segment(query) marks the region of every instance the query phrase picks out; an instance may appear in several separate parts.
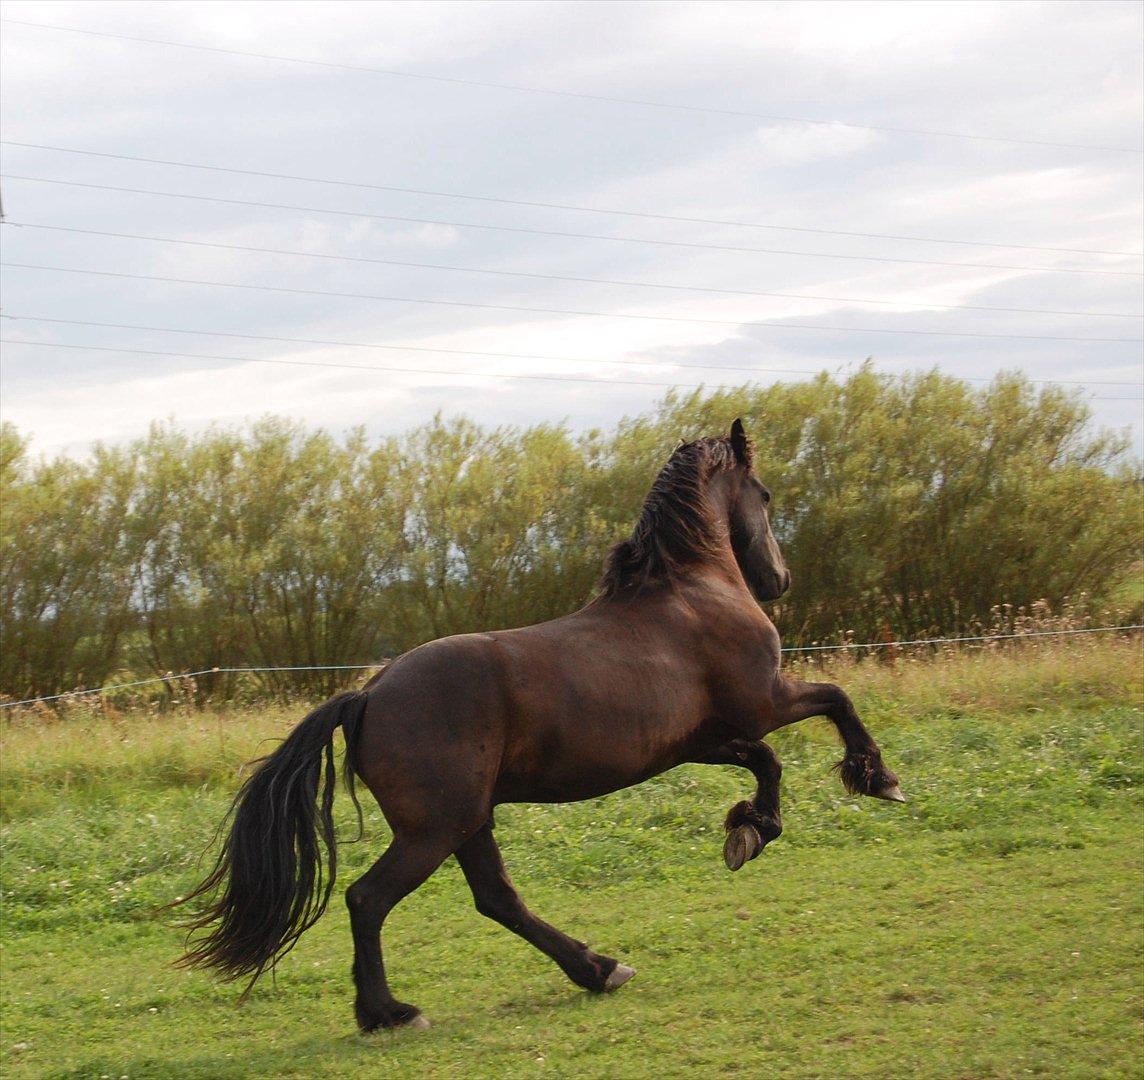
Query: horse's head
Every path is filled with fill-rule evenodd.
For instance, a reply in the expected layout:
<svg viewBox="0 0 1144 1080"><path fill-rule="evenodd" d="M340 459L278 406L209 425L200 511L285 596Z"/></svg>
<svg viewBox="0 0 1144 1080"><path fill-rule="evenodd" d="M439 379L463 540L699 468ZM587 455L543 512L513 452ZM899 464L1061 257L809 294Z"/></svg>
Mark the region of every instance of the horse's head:
<svg viewBox="0 0 1144 1080"><path fill-rule="evenodd" d="M735 467L721 474L725 477L729 535L735 558L747 584L758 600L765 601L777 599L790 588L791 577L771 527L769 516L770 492L753 473L753 446L746 434L741 420L735 419L728 440L734 455Z"/></svg>
<svg viewBox="0 0 1144 1080"><path fill-rule="evenodd" d="M600 586L605 597L676 577L698 564L725 559L727 543L752 594L760 600L775 600L789 588L790 576L772 531L768 514L769 493L752 473L752 446L739 420L734 422L730 436L704 438L679 444L653 484L631 537L615 545L609 554Z"/></svg>

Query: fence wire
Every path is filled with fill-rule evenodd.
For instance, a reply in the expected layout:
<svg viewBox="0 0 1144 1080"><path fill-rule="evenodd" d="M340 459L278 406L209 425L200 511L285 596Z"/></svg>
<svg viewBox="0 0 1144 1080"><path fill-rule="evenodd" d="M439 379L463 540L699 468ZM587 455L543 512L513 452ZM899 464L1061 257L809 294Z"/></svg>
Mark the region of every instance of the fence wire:
<svg viewBox="0 0 1144 1080"><path fill-rule="evenodd" d="M164 684L208 675L316 671L354 671L377 670L386 667L385 663L363 664L297 665L238 667L217 667L155 677L127 682L0 703L0 709L3 709L80 697L149 685ZM780 652L786 654L968 643L1091 634L1105 632L1128 632L1144 630L1144 624L1123 625L1000 634L994 634L856 643L783 647Z"/></svg>

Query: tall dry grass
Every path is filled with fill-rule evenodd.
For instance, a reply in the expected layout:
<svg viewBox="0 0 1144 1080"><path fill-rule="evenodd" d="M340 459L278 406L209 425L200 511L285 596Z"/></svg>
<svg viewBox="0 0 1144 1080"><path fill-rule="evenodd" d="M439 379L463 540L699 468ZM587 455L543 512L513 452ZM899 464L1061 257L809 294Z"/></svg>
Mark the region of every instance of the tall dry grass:
<svg viewBox="0 0 1144 1080"><path fill-rule="evenodd" d="M1066 638L1043 638L973 647L945 646L940 651L886 650L872 656L863 651L820 654L787 663L787 673L810 681L834 681L849 691L861 713L876 716L880 725L970 713L1005 723L1005 717L1058 707L1070 709L1144 703L1144 640L1138 635L1093 634ZM0 725L0 787L6 800L30 789L74 792L127 782L164 787L234 784L240 765L266 752L298 722L312 702L198 710L188 703L167 712L114 710L93 699L79 699L59 713L44 709L9 710Z"/></svg>

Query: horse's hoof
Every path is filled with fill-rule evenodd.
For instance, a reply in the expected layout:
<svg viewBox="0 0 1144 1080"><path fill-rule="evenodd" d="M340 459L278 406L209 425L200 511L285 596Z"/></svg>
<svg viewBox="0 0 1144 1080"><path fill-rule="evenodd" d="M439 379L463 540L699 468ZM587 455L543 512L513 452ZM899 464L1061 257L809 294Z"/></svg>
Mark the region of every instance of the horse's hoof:
<svg viewBox="0 0 1144 1080"><path fill-rule="evenodd" d="M636 973L635 969L619 962L607 978L604 988L607 993L616 990L633 977Z"/></svg>
<svg viewBox="0 0 1144 1080"><path fill-rule="evenodd" d="M760 853L764 846L762 838L757 828L750 824L742 824L730 830L725 841L723 854L727 868L732 871L736 871Z"/></svg>
<svg viewBox="0 0 1144 1080"><path fill-rule="evenodd" d="M907 801L899 786L895 784L892 786L875 793L875 797L888 801L905 804Z"/></svg>
<svg viewBox="0 0 1144 1080"><path fill-rule="evenodd" d="M403 1029L416 1030L426 1030L432 1025L414 1006L398 1003L393 1007L383 1007L370 1010L360 1008L356 1009L359 1031L366 1036L371 1036L382 1031L394 1031Z"/></svg>

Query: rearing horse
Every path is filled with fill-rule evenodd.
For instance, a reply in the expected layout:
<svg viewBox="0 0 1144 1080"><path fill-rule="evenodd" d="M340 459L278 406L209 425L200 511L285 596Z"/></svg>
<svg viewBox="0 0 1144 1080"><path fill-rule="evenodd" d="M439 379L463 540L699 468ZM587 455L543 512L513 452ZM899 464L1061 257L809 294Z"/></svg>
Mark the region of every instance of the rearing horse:
<svg viewBox="0 0 1144 1080"><path fill-rule="evenodd" d="M632 536L611 550L598 597L574 614L522 629L460 635L433 641L399 657L358 691L338 695L312 712L249 777L233 803L230 830L213 872L187 899L207 898L189 925L201 934L180 962L215 967L231 978L249 976L251 986L324 912L334 883L336 863L332 802L336 783L332 737L339 726L345 731L347 783L359 776L375 797L392 830L392 844L346 894L353 932L357 1022L364 1031L400 1025L428 1026L416 1007L395 1000L386 981L380 942L381 925L393 907L455 853L479 909L550 956L575 984L592 991L613 991L633 976L633 969L562 933L528 910L508 877L493 834L493 808L503 802L568 802L604 795L688 762L743 766L758 780L755 797L734 806L726 819L725 861L735 871L781 833L778 797L780 763L763 736L808 717L824 714L835 724L846 747L840 776L849 792L904 802L897 782L845 693L835 685L797 682L780 675L780 635L756 602L776 599L789 588L790 578L767 517L770 494L752 472L752 445L737 419L729 436L701 439L678 447L653 485Z"/></svg>

